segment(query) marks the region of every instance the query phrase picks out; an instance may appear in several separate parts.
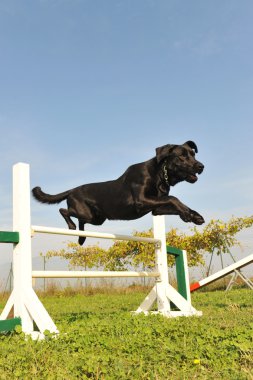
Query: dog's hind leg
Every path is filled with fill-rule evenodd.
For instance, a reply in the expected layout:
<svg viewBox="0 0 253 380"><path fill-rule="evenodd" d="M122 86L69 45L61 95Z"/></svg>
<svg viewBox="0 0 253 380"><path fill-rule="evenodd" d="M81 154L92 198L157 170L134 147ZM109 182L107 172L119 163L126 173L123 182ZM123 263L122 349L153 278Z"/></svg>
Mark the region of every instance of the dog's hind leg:
<svg viewBox="0 0 253 380"><path fill-rule="evenodd" d="M84 221L86 220L80 219L79 220L79 229L80 231L84 231L85 222L86 223L90 223L94 225L100 225L104 223L105 219L105 218L101 216L102 217L93 218L95 219ZM83 236L79 236L78 243L81 245L83 245L86 239L87 238Z"/></svg>
<svg viewBox="0 0 253 380"><path fill-rule="evenodd" d="M79 236L79 237L78 241L79 245L83 245L86 239L87 238L83 236ZM85 223L81 220L79 218L79 229L80 231L84 231L84 229Z"/></svg>
<svg viewBox="0 0 253 380"><path fill-rule="evenodd" d="M67 209L65 209L61 208L60 210L59 208L59 211L65 220L67 224L69 229L75 230L76 229L76 225L75 224L71 219L69 215L69 213Z"/></svg>

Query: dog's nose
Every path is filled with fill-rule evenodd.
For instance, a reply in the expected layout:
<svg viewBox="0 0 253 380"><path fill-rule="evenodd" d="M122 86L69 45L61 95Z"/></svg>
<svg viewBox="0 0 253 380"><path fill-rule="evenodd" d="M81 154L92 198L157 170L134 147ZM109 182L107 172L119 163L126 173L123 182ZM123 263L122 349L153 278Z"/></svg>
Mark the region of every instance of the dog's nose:
<svg viewBox="0 0 253 380"><path fill-rule="evenodd" d="M204 169L204 165L202 163L198 162L197 165L197 169L199 174L201 174L202 173Z"/></svg>

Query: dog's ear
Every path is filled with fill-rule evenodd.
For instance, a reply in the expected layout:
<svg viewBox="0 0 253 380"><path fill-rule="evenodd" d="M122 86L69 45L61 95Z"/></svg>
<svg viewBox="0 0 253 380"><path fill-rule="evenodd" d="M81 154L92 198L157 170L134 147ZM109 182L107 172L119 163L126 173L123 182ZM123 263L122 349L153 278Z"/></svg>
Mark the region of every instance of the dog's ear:
<svg viewBox="0 0 253 380"><path fill-rule="evenodd" d="M164 159L169 156L170 153L172 149L175 145L169 144L156 148L156 157L158 165L163 159Z"/></svg>
<svg viewBox="0 0 253 380"><path fill-rule="evenodd" d="M188 141L184 143L183 146L187 145L189 147L194 150L195 150L196 153L198 153L198 149L196 144L192 141Z"/></svg>

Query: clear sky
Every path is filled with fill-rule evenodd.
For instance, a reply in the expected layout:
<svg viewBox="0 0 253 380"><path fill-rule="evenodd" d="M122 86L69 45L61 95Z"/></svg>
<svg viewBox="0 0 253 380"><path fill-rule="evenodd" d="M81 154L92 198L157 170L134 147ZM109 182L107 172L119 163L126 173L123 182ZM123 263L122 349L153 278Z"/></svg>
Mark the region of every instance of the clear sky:
<svg viewBox="0 0 253 380"><path fill-rule="evenodd" d="M171 193L204 216L207 223L212 217L226 220L232 216L250 216L253 212L252 142L253 138L253 2L233 0L141 0L137 1L121 0L0 0L0 169L1 178L0 191L1 229L10 229L12 224L11 176L12 164L22 161L31 164L31 187L38 185L48 193L57 193L85 183L115 179L131 164L144 161L154 156L156 147L170 143L180 144L188 140L195 141L199 149L198 159L205 164L205 170L194 185L182 183L173 188ZM32 223L65 228L65 223L58 211L59 206L42 205L32 200ZM152 219L148 216L133 222L107 222L97 230L102 231L128 233L136 229L142 230L151 227ZM188 226L177 217L167 217L167 225L184 229ZM45 237L35 248L42 251L50 248ZM246 244L253 243L251 230L244 239ZM0 263L6 260L1 256Z"/></svg>

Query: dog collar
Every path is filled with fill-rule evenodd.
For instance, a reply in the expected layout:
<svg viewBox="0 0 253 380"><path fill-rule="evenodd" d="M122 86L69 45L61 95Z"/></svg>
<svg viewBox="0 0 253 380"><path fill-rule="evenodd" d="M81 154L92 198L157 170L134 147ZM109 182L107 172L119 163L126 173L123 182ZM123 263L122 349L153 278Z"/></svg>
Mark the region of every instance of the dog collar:
<svg viewBox="0 0 253 380"><path fill-rule="evenodd" d="M163 167L163 173L165 182L168 187L170 187L168 172L166 165L167 161L165 161Z"/></svg>

